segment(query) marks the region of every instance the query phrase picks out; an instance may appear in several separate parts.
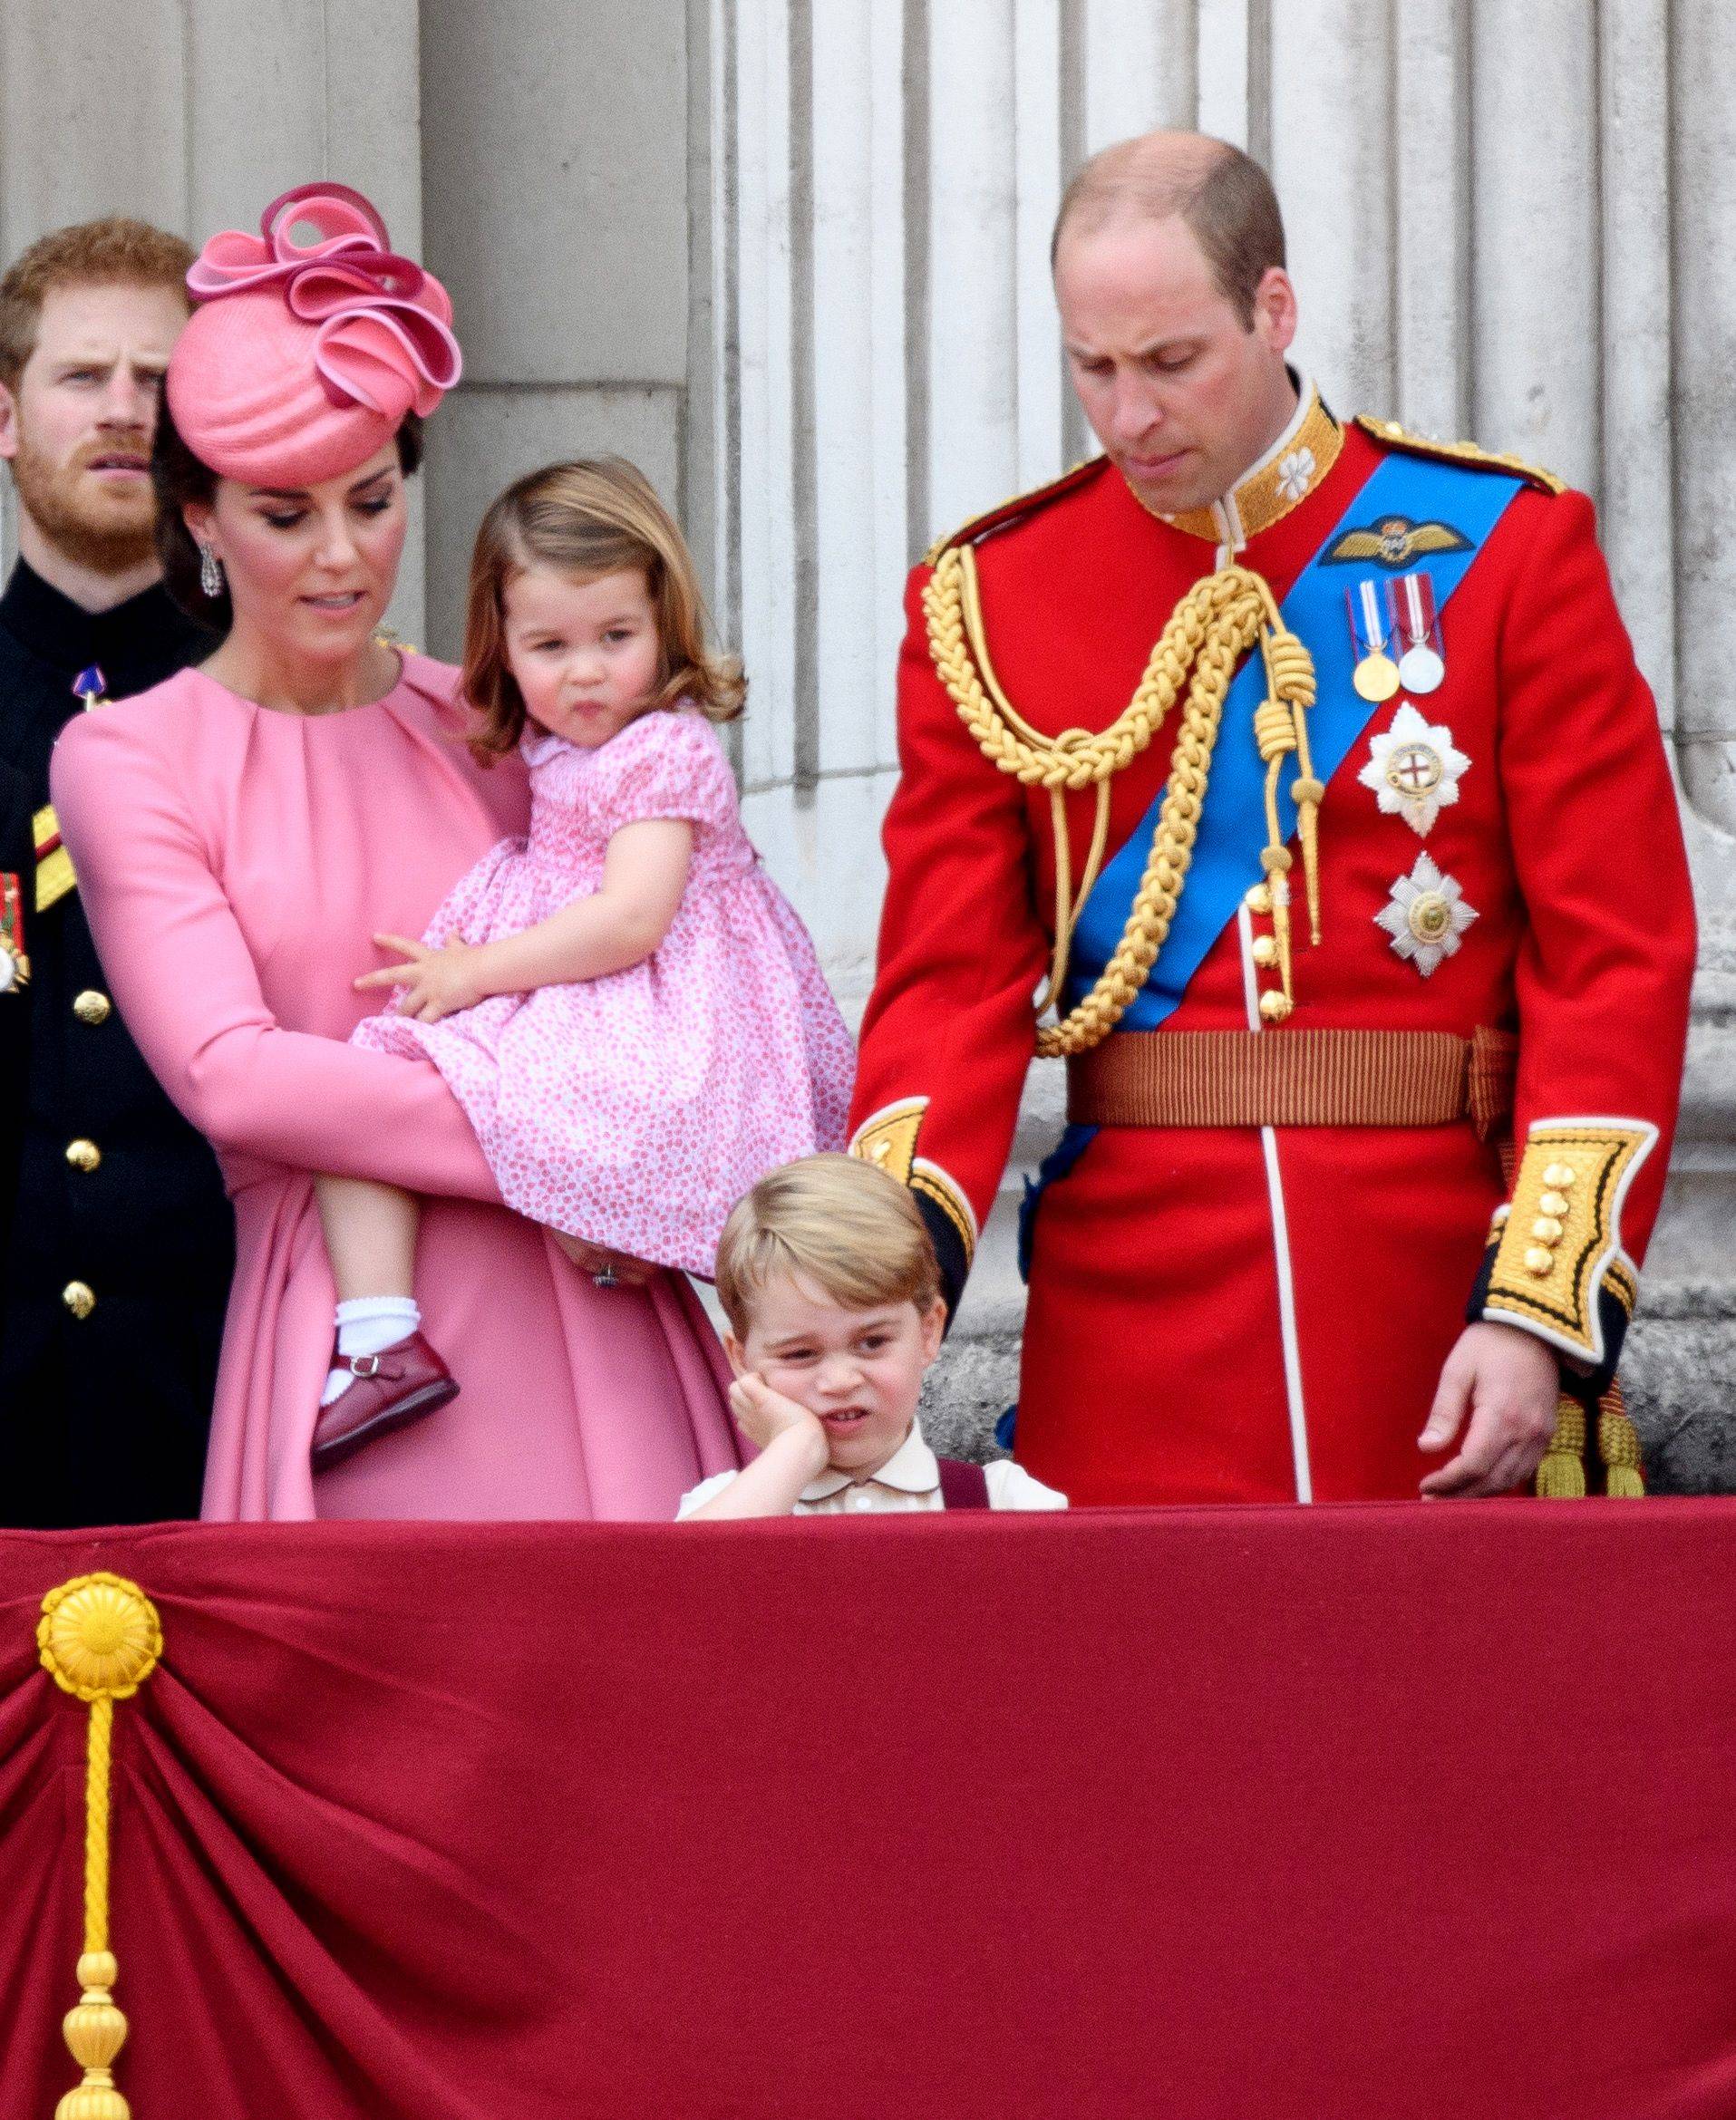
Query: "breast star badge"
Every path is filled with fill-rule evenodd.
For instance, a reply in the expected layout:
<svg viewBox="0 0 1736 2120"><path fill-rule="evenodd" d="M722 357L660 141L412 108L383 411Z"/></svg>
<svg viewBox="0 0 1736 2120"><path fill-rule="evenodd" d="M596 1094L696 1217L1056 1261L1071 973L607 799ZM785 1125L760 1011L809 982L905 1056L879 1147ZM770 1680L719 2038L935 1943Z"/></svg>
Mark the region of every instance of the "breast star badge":
<svg viewBox="0 0 1736 2120"><path fill-rule="evenodd" d="M1391 948L1402 959L1414 963L1421 975L1430 977L1445 957L1458 953L1462 934L1479 915L1463 900L1461 887L1452 876L1443 875L1425 853L1419 855L1411 875L1394 879L1389 902L1373 916L1376 924L1391 935Z"/></svg>
<svg viewBox="0 0 1736 2120"><path fill-rule="evenodd" d="M1388 731L1370 738L1371 760L1360 771L1359 781L1375 792L1380 811L1401 816L1421 837L1429 833L1442 808L1459 801L1459 780L1473 761L1454 746L1449 727L1431 724L1408 702L1400 706Z"/></svg>

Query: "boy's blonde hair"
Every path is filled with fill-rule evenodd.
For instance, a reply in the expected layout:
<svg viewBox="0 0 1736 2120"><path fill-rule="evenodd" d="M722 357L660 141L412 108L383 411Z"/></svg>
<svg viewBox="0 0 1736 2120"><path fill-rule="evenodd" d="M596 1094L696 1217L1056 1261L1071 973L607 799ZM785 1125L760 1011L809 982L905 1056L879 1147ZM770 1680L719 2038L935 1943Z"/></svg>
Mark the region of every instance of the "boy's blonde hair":
<svg viewBox="0 0 1736 2120"><path fill-rule="evenodd" d="M684 698L713 721L726 721L740 713L746 688L739 660L713 653L706 644L704 607L693 559L679 528L644 474L626 460L613 456L554 464L519 479L490 505L477 533L468 592L461 688L482 719L470 748L485 765L510 753L519 742L527 719L522 695L506 661L505 593L513 577L540 565L580 583L619 571L643 572L655 613L661 652L656 708L673 708Z"/></svg>
<svg viewBox="0 0 1736 2120"><path fill-rule="evenodd" d="M756 1297L774 1278L796 1276L845 1309L868 1310L908 1300L926 1314L940 1292L940 1275L933 1242L907 1190L873 1164L843 1154L822 1153L784 1166L761 1179L732 1209L720 1238L714 1275L718 1295L737 1340L745 1338Z"/></svg>

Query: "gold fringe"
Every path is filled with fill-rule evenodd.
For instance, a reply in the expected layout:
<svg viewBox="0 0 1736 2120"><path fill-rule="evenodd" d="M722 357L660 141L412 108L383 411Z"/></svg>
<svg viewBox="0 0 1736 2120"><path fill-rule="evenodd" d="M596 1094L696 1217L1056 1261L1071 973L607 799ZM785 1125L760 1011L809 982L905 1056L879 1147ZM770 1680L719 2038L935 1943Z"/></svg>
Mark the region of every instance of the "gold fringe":
<svg viewBox="0 0 1736 2120"><path fill-rule="evenodd" d="M1469 441L1442 441L1409 431L1400 422L1366 414L1356 414L1353 423L1381 442L1405 452L1437 460L1459 463L1514 474L1537 489L1557 496L1567 490L1567 482L1552 472L1513 455L1490 451Z"/></svg>
<svg viewBox="0 0 1736 2120"><path fill-rule="evenodd" d="M1643 1452L1636 1429L1626 1413L1619 1383L1613 1382L1600 1403L1597 1434L1598 1448L1605 1471L1605 1492L1609 1497L1643 1499L1646 1492L1643 1471Z"/></svg>
<svg viewBox="0 0 1736 2120"><path fill-rule="evenodd" d="M1575 1400L1564 1396L1558 1401L1554 1436L1535 1476L1535 1494L1541 1498L1584 1498L1587 1491L1584 1457L1588 1435L1584 1410Z"/></svg>

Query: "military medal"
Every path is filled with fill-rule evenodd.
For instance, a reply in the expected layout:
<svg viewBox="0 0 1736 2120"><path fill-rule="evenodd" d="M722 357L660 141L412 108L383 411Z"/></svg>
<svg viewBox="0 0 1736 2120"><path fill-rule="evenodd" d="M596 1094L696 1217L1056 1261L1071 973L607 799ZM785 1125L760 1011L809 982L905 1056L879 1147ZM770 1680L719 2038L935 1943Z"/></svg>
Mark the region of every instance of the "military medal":
<svg viewBox="0 0 1736 2120"><path fill-rule="evenodd" d="M1460 886L1455 878L1441 872L1426 853L1420 854L1410 875L1393 880L1388 903L1374 915L1375 923L1388 934L1391 949L1401 959L1412 963L1424 979L1430 977L1441 962L1460 951L1461 935L1479 917L1478 911L1464 901Z"/></svg>
<svg viewBox="0 0 1736 2120"><path fill-rule="evenodd" d="M1440 652L1437 613L1431 577L1421 570L1403 576L1393 586L1399 617L1399 629L1405 644L1398 667L1402 687L1415 695L1427 695L1440 687L1445 676L1444 659Z"/></svg>
<svg viewBox="0 0 1736 2120"><path fill-rule="evenodd" d="M1346 592L1346 604L1356 661L1352 682L1358 695L1370 703L1380 704L1393 696L1401 684L1401 670L1387 652L1390 636L1379 586L1372 578L1364 578Z"/></svg>
<svg viewBox="0 0 1736 2120"><path fill-rule="evenodd" d="M1411 702L1401 702L1389 729L1370 738L1370 758L1358 775L1361 784L1374 791L1382 813L1401 816L1421 836L1427 836L1442 808L1459 801L1459 781L1472 761L1454 745L1450 727L1430 723Z"/></svg>
<svg viewBox="0 0 1736 2120"><path fill-rule="evenodd" d="M0 874L0 994L15 992L29 983L30 965L24 944L20 880L14 873Z"/></svg>
<svg viewBox="0 0 1736 2120"><path fill-rule="evenodd" d="M92 664L77 674L73 681L72 690L86 711L108 703L106 679L100 666Z"/></svg>

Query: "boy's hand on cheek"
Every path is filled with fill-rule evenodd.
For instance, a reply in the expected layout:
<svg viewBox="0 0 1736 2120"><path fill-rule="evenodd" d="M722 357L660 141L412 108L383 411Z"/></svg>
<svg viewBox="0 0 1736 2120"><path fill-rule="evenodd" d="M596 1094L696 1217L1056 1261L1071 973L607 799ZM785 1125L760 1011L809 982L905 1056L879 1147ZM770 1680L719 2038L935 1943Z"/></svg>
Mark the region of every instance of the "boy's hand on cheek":
<svg viewBox="0 0 1736 2120"><path fill-rule="evenodd" d="M825 1431L818 1418L805 1408L771 1388L759 1375L750 1371L738 1376L730 1388L731 1407L742 1431L763 1451L780 1436L788 1433L799 1436L818 1451L818 1462L822 1467L829 1455Z"/></svg>

